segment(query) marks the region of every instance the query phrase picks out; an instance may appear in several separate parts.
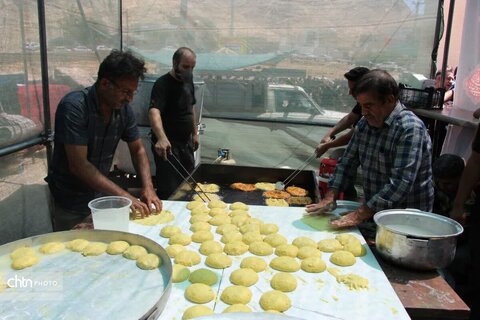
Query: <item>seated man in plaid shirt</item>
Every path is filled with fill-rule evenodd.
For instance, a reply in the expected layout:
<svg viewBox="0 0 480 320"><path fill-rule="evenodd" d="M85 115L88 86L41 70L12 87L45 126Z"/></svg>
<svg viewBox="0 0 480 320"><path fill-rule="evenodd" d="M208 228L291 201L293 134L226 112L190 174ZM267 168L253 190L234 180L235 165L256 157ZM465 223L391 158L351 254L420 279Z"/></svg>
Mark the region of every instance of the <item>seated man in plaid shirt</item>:
<svg viewBox="0 0 480 320"><path fill-rule="evenodd" d="M363 117L356 126L354 134L329 184L329 190L323 200L318 203L307 206L307 213L314 214L326 213L335 209L337 196L356 174L357 168L361 166L363 174L363 186L365 197L365 201L356 211L348 213L341 218L332 222L333 227L347 227L354 226L370 218L378 211L395 208L415 208L424 211L432 211L434 192L432 180L431 155L431 141L423 122L415 115L401 104L398 99L398 86L394 79L385 70L372 70L359 80L354 89L354 95L361 107Z"/></svg>

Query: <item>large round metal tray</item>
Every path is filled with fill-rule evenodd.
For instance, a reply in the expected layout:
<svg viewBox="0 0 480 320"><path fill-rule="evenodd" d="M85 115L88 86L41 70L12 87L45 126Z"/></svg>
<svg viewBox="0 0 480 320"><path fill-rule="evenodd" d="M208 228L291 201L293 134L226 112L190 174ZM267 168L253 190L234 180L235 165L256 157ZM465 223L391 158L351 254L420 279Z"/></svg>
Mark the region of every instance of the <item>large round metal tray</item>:
<svg viewBox="0 0 480 320"><path fill-rule="evenodd" d="M0 275L10 287L0 292L0 305L6 306L8 303L8 308L0 308L0 318L25 319L50 318L79 319L156 319L163 310L170 294L172 269L171 261L163 247L153 241L142 236L124 232L100 230L79 230L51 233L23 239L0 246ZM9 254L17 248L27 246L37 248L43 244L53 241L66 242L77 238L108 243L117 240L122 240L145 247L149 253L153 253L159 256L162 262L158 269L146 271L138 268L134 260L130 260L118 255L103 254L99 256L85 257L80 253L67 250L51 255L44 255L39 252L40 262L32 267L16 271L10 267L11 261Z"/></svg>

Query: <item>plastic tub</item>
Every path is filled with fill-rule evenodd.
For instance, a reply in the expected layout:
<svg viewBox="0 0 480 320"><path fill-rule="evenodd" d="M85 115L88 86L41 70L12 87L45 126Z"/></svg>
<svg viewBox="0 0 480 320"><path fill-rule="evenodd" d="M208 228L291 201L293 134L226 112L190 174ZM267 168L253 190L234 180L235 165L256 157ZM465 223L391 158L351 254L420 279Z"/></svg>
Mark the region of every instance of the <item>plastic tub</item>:
<svg viewBox="0 0 480 320"><path fill-rule="evenodd" d="M88 206L91 210L94 227L94 229L112 230L128 232L129 219L130 213L131 200L125 197L117 196L108 196L95 199L89 202Z"/></svg>

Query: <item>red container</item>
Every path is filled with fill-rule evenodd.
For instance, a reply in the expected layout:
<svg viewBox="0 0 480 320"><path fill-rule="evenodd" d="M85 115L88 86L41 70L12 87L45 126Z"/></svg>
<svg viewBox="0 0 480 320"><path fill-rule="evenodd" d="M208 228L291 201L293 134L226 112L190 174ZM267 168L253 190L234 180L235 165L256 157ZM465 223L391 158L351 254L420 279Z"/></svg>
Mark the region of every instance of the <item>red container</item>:
<svg viewBox="0 0 480 320"><path fill-rule="evenodd" d="M337 159L329 158L323 158L320 163L319 174L319 189L321 197L324 198L326 193L328 189L328 183L329 179L333 176L337 162L338 162ZM339 194L338 199L341 200L343 199L343 192Z"/></svg>

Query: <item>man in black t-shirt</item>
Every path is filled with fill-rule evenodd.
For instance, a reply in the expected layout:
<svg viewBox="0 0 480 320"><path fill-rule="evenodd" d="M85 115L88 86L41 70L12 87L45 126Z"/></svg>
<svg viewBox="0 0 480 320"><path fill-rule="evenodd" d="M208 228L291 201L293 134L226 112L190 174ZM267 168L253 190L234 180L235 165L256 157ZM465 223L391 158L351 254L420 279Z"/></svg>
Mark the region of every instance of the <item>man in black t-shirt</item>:
<svg viewBox="0 0 480 320"><path fill-rule="evenodd" d="M172 166L172 163L184 176L188 176L182 166L190 173L194 167L194 151L198 149L199 143L194 107L195 103L194 89L192 73L196 63L196 54L190 49L182 46L173 54L173 68L166 74L157 79L152 89L149 111L149 117L152 130L153 145L152 149L156 166L157 195L162 199L168 198L182 182L182 178ZM176 160L180 160L181 166Z"/></svg>

